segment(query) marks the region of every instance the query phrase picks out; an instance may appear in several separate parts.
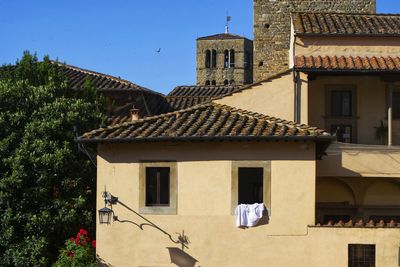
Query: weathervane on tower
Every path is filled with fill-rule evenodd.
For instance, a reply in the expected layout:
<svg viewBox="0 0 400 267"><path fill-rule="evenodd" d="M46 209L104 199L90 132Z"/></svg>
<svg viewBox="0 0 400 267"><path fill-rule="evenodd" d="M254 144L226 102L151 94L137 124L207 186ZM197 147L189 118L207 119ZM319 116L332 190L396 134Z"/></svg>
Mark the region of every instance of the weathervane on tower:
<svg viewBox="0 0 400 267"><path fill-rule="evenodd" d="M225 34L228 34L229 32L229 23L231 20L231 16L228 15L228 11L227 14L226 19Z"/></svg>

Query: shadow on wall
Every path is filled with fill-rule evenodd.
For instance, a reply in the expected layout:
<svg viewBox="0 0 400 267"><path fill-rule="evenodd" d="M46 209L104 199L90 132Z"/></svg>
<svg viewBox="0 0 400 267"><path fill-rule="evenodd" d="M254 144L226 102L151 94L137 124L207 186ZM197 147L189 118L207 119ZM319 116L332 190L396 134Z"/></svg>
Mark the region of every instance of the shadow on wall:
<svg viewBox="0 0 400 267"><path fill-rule="evenodd" d="M173 263L180 267L194 267L195 265L198 261L190 255L178 248L174 247L167 247L168 250L170 255L171 261L171 263Z"/></svg>
<svg viewBox="0 0 400 267"><path fill-rule="evenodd" d="M169 252L171 260L171 263L173 263L180 267L195 267L195 265L198 261L190 255L184 251L185 248L189 248L188 246L190 242L188 237L183 230L182 233L177 233L178 235L177 239L174 239L171 234L170 234L151 221L146 218L119 200L117 200L117 203L124 207L145 221L147 222L140 224L130 220L119 220L118 216L114 216L114 221L121 223L128 223L137 226L139 229L144 230L144 226L152 227L152 228L156 229L165 235L169 238L171 242L181 245L181 249L174 247L169 247L167 248ZM108 266L112 267L112 265L107 264L101 259L97 255L97 260L98 266Z"/></svg>
<svg viewBox="0 0 400 267"><path fill-rule="evenodd" d="M97 266L102 267L115 267L115 266L110 264L106 262L97 254L96 257L96 262Z"/></svg>

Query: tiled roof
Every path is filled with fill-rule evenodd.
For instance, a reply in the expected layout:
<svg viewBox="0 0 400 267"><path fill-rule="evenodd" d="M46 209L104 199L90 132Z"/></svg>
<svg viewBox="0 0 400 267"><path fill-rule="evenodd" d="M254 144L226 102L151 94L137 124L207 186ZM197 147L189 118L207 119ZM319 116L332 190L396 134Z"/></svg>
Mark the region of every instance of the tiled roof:
<svg viewBox="0 0 400 267"><path fill-rule="evenodd" d="M225 95L240 89L240 86L178 86L164 98L157 101L147 101L148 106L138 105L138 101L133 102L129 100L124 106L120 107L108 121L110 126L130 121L130 110L134 105L143 112L142 116L147 116L144 112L144 108L148 108L153 115L158 115L164 113L176 111L184 109L207 102L209 102L216 97Z"/></svg>
<svg viewBox="0 0 400 267"><path fill-rule="evenodd" d="M206 102L210 101L216 97L222 96L233 92L239 90L242 86L232 85L227 85L225 86L179 86L175 88L167 95L166 100L169 103L171 110L178 110L187 108Z"/></svg>
<svg viewBox="0 0 400 267"><path fill-rule="evenodd" d="M297 56L295 60L295 68L303 70L330 71L338 70L359 71L373 71L396 72L400 72L400 57L374 57L346 56Z"/></svg>
<svg viewBox="0 0 400 267"><path fill-rule="evenodd" d="M77 139L77 141L85 142L124 142L180 140L263 140L325 140L330 141L333 137L324 131L318 128L302 125L256 113L251 112L224 105L220 105L215 103L208 103L183 110L142 119L132 122L102 128L86 133Z"/></svg>
<svg viewBox="0 0 400 267"><path fill-rule="evenodd" d="M296 13L293 15L294 29L296 34L330 35L366 35L389 36L400 36L400 15L365 14L351 14L329 13Z"/></svg>
<svg viewBox="0 0 400 267"><path fill-rule="evenodd" d="M93 71L88 70L70 65L52 61L52 63L57 65L67 78L69 86L73 89L82 89L85 81L89 79L95 87L99 90L122 90L139 91L154 94L163 95L159 93L143 87L123 79Z"/></svg>
<svg viewBox="0 0 400 267"><path fill-rule="evenodd" d="M232 39L248 39L248 38L238 35L236 35L228 33L220 33L222 34L218 34L207 36L197 38L197 40L209 40Z"/></svg>
<svg viewBox="0 0 400 267"><path fill-rule="evenodd" d="M179 86L169 93L168 96L173 96L177 97L186 96L195 97L193 96L200 97L208 97L224 95L232 92L239 89L240 87L241 86L232 85L228 85L226 86Z"/></svg>

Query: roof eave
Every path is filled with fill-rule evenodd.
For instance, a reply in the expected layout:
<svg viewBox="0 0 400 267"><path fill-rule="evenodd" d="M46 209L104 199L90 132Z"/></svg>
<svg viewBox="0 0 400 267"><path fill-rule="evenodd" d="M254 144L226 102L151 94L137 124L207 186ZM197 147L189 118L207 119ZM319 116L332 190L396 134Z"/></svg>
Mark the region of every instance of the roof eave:
<svg viewBox="0 0 400 267"><path fill-rule="evenodd" d="M206 136L184 137L157 137L135 138L111 138L113 139L96 138L88 139L76 138L74 142L85 143L130 143L153 142L167 142L171 141L175 142L184 141L182 142L191 141L306 141L327 142L331 142L337 139L335 136L327 135L321 136Z"/></svg>
<svg viewBox="0 0 400 267"><path fill-rule="evenodd" d="M318 37L318 36L325 37L374 37L378 38L383 37L396 37L400 38L400 34L374 34L346 33L307 33L297 32L296 31L295 36L301 37L305 36Z"/></svg>
<svg viewBox="0 0 400 267"><path fill-rule="evenodd" d="M337 73L350 73L369 74L374 73L385 74L389 74L400 73L400 70L387 70L367 69L364 70L360 69L325 69L305 68L295 68L295 72L296 71L307 73L328 73L332 74Z"/></svg>

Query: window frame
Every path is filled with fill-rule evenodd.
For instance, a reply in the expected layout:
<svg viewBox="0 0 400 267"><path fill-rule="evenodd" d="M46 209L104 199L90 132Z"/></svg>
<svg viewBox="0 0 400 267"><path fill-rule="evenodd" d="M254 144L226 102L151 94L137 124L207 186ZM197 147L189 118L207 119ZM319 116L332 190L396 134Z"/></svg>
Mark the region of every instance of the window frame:
<svg viewBox="0 0 400 267"><path fill-rule="evenodd" d="M235 210L238 204L239 198L239 168L263 168L263 202L265 206L268 210L269 215L271 215L271 161L232 161L231 170L231 215L235 215Z"/></svg>
<svg viewBox="0 0 400 267"><path fill-rule="evenodd" d="M205 52L205 68L207 69L211 68L211 50L209 49L208 48Z"/></svg>
<svg viewBox="0 0 400 267"><path fill-rule="evenodd" d="M357 97L357 86L353 84L329 84L325 86L325 117L324 115L325 123L325 129L331 129L332 125L344 125L351 126L351 143L357 143L357 138L358 134L357 129L357 122L358 118L357 113L358 108ZM332 115L332 91L351 91L351 116L338 116Z"/></svg>
<svg viewBox="0 0 400 267"><path fill-rule="evenodd" d="M351 257L352 253L355 253L356 248L359 247L359 248L364 247L364 249L369 249L373 248L374 252L373 259L373 265L367 265L370 266L376 266L376 244L350 244L352 243L348 244L348 267L359 266L359 264L362 262L354 262ZM362 253L365 254L365 252ZM365 263L364 261L363 263Z"/></svg>
<svg viewBox="0 0 400 267"><path fill-rule="evenodd" d="M177 162L165 161L158 161L154 162L140 162L139 173L139 212L142 214L156 214L165 215L170 214L172 215L177 214ZM169 168L169 205L157 206L146 206L146 167L163 168Z"/></svg>

